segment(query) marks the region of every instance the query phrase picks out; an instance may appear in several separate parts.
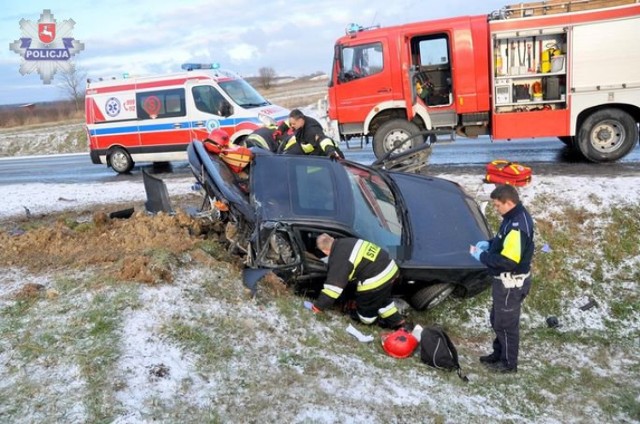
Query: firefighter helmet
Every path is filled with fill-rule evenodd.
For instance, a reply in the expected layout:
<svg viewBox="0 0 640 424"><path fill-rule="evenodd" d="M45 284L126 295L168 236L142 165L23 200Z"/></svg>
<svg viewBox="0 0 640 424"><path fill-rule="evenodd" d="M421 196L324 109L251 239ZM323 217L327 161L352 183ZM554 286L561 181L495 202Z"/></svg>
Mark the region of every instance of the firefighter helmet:
<svg viewBox="0 0 640 424"><path fill-rule="evenodd" d="M402 328L390 333L382 336L382 346L386 353L395 358L406 358L410 356L418 346L418 342L416 338L404 328Z"/></svg>
<svg viewBox="0 0 640 424"><path fill-rule="evenodd" d="M214 129L208 134L207 140L224 147L228 146L230 143L229 135L223 130L219 129Z"/></svg>

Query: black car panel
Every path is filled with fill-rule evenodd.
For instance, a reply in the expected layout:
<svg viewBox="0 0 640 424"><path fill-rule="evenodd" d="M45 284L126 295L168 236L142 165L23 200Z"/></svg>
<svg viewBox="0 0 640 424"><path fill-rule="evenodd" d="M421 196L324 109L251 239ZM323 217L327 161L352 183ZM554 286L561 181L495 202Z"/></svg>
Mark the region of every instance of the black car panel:
<svg viewBox="0 0 640 424"><path fill-rule="evenodd" d="M478 206L468 201L468 197L456 183L438 178L399 173L388 173L401 193L405 203L412 236L411 242L404 251L407 256L399 258L404 267L417 268L468 268L475 269L483 267L469 253L469 245L489 238L490 234L486 223L479 212L475 214L471 205Z"/></svg>

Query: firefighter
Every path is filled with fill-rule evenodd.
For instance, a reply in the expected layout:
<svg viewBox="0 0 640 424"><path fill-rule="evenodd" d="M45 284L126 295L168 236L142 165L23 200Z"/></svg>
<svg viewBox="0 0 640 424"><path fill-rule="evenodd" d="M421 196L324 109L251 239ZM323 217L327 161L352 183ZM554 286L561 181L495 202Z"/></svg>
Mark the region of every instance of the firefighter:
<svg viewBox="0 0 640 424"><path fill-rule="evenodd" d="M396 329L402 327L405 323L396 306L391 296L394 281L399 277L399 267L386 251L373 243L361 239L351 238L343 238L335 239L324 232L316 240L317 248L328 256L328 271L326 281L320 294L311 309L317 313L322 311L331 306L341 295L349 283L355 284L355 302L357 317L360 321L366 324L373 324L377 320L381 326Z"/></svg>
<svg viewBox="0 0 640 424"><path fill-rule="evenodd" d="M492 285L492 306L490 316L490 322L496 335L493 344L493 353L480 357L480 362L486 365L493 371L503 373L517 373L519 346L519 323L522 303L529 292L531 285L530 269L534 251L534 223L530 215L520 201L517 190L512 185L498 185L490 195L496 211L502 215L503 220L495 237L488 241L480 241L470 248L471 255L485 265L494 279Z"/></svg>
<svg viewBox="0 0 640 424"><path fill-rule="evenodd" d="M286 139L290 129L286 121L282 121L276 125L268 125L257 129L247 136L248 137L244 140L246 147L258 147L276 153L279 149L282 141Z"/></svg>
<svg viewBox="0 0 640 424"><path fill-rule="evenodd" d="M294 131L294 135L295 139L291 138L282 149L284 154L310 154L323 156L327 156L335 160L342 160L344 156L335 142L330 137L326 136L319 122L313 118L305 115L298 109L295 109L290 112L289 119L289 124Z"/></svg>

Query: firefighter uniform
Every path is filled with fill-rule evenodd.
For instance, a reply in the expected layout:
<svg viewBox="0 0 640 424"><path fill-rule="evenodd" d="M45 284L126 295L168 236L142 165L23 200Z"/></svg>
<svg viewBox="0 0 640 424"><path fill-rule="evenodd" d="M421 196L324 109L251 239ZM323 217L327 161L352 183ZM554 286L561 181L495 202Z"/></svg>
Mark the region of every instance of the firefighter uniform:
<svg viewBox="0 0 640 424"><path fill-rule="evenodd" d="M371 242L354 238L335 239L329 255L327 279L315 304L320 310L330 307L340 296L350 282L356 283L355 294L356 311L360 321L366 324L372 324L380 317L380 324L388 327L395 328L402 324L403 320L396 306L391 297L394 280L399 276L399 269L395 262L386 251Z"/></svg>
<svg viewBox="0 0 640 424"><path fill-rule="evenodd" d="M245 143L247 147L258 147L275 153L278 149L279 145L276 135L277 127L275 126L269 126L267 127L262 127L257 129L247 136Z"/></svg>
<svg viewBox="0 0 640 424"><path fill-rule="evenodd" d="M288 154L310 154L322 156L338 156L343 159L345 157L335 142L324 134L324 130L319 122L313 118L306 116L304 118L304 126L295 131L294 136L287 141L283 149L283 153Z"/></svg>
<svg viewBox="0 0 640 424"><path fill-rule="evenodd" d="M493 303L490 316L490 321L496 335L493 343L494 355L508 369L517 369L519 346L519 324L522 302L529 292L531 284L530 271L534 250L534 222L522 203L518 202L513 208L503 215L503 220L497 234L489 243L489 248L480 254L480 261L488 267L489 272L494 278L492 285L492 295Z"/></svg>

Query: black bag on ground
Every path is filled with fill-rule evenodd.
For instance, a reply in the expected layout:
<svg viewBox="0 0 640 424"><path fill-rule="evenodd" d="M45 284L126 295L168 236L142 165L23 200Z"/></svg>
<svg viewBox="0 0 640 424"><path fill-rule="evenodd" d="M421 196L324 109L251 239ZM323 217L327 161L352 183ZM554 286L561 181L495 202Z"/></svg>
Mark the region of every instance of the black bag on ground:
<svg viewBox="0 0 640 424"><path fill-rule="evenodd" d="M420 348L421 361L432 367L449 371L456 370L458 375L463 381L467 382L468 378L462 374L459 362L457 351L451 340L441 327L437 326L426 326L421 333Z"/></svg>

